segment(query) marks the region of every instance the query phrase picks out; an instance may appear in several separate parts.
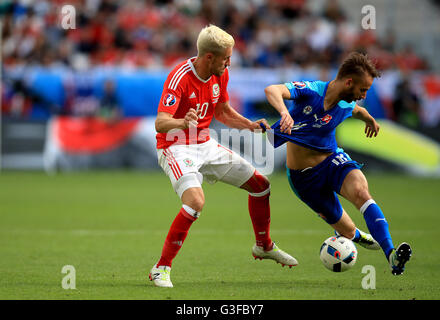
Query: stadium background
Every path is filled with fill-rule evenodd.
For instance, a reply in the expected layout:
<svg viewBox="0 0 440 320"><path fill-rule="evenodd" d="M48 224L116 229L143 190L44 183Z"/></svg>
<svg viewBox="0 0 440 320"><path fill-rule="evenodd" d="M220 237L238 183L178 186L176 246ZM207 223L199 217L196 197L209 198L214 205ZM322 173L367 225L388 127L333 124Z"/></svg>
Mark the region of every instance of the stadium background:
<svg viewBox="0 0 440 320"><path fill-rule="evenodd" d="M159 252L167 228L178 205L166 178L159 170L155 156L154 119L163 83L170 69L181 60L196 55L195 41L200 28L212 22L231 33L236 41L230 72L229 90L232 104L239 112L252 119L264 117L272 123L278 118L265 101L264 86L287 81L315 79L331 80L345 54L354 50L365 52L376 61L384 75L373 84L362 104L381 122L382 130L377 140L370 142L362 137L363 128L355 122L347 121L338 132L338 142L356 160L366 163L365 170L379 200L384 201L390 215L405 221L394 224L399 236L410 236L419 242L419 252L429 253L428 248L439 236L435 196L440 189L440 59L440 2L435 0L355 0L237 0L233 1L171 0L70 0L5 0L0 2L1 34L1 83L0 214L3 221L1 238L3 298L36 298L40 292L44 298L146 298L130 286L116 294L106 287L105 276L124 278L122 269L130 259L145 268ZM306 239L302 247L292 244L297 252L311 254L329 230L314 218L300 202L273 205L273 211L278 214L272 226L286 244L299 234ZM95 282L83 281L83 286L102 285L103 291L84 291L82 296L64 292L53 293L45 282L59 287L59 265L70 259L84 266L86 258L99 257L105 260L104 253L122 265L116 267L109 262L101 280L99 270L88 271ZM380 295L353 293L351 285L342 285L346 292L329 298L439 298L438 280L434 280L434 270L439 266L439 257L435 254L429 259L426 280L411 279L396 297L390 292ZM246 211L245 204L224 186L218 185L205 191L213 203L205 223L221 235L226 235L230 227L221 209L223 196L241 205L230 209L231 218L236 220L235 211ZM306 282L313 272L299 275L304 295L293 294L277 279L282 289L271 298L328 298L317 287L331 285L325 273L315 282ZM204 283L194 286L199 293L176 296L184 299L223 298L267 298L257 294L257 289L250 281L250 292L244 284L238 286L244 292L231 294L233 285L214 294ZM275 171L270 177L273 187L272 203L292 196L282 175L284 163L281 150L276 153ZM73 5L76 10L75 30L61 29L61 7L66 4ZM366 30L361 27L364 5L373 5L376 11L376 30ZM250 232L232 231L230 241L251 241ZM191 249L206 235L200 226L186 246ZM128 244L132 249L121 255L107 252L106 241L117 242L116 249L123 252ZM154 250L139 258L134 249L145 250L141 243L154 243ZM37 260L39 275L22 266L27 262ZM60 246L65 235L69 239L64 242L76 255L63 254ZM164 216L145 216L146 209L167 212ZM127 273L128 283L138 282L137 270ZM292 206L299 211L293 226L289 212ZM149 292L147 298L169 299L166 295ZM182 258L181 266L187 275L191 273L188 262ZM238 220L236 226L248 230L247 220ZM161 199L167 209L151 203L151 199ZM208 264L206 275L211 271L220 278L214 265ZM29 279L20 285L19 272L26 274ZM88 249L77 241L80 237L92 246ZM224 127L214 121L211 129L218 130ZM66 170L75 174L46 175ZM300 231L302 223L314 227ZM413 211L419 215L420 220L414 221ZM96 234L106 240L95 242ZM209 254L197 247L207 260ZM123 212L134 211L128 219ZM228 253L220 251L219 255L225 259ZM358 216L354 222L364 223ZM228 280L219 280L220 287ZM417 203L425 204L420 211Z"/></svg>

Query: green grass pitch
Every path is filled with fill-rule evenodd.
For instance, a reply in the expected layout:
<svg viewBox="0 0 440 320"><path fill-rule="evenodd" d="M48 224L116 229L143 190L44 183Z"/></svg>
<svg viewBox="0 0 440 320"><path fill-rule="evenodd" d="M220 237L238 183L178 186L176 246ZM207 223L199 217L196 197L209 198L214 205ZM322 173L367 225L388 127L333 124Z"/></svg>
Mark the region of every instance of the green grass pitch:
<svg viewBox="0 0 440 320"><path fill-rule="evenodd" d="M358 246L358 260L353 269L343 273L332 273L322 266L318 253L322 241L332 235L332 230L293 195L284 174L278 173L269 176L272 186L271 207L272 211L271 236L278 245L298 259L299 266L289 269L269 260L255 261L250 253L254 238L247 208L247 192L224 184L204 185L206 203L200 219L194 223L182 249L174 261L172 272L173 289L156 288L147 279L148 271L159 257L168 228L180 208L180 203L165 175L160 172L95 172L62 174L51 176L36 172L4 172L0 174L0 299L193 299L197 300L226 299L264 300L277 299L440 299L440 256L438 247L440 219L438 207L439 179L417 178L400 175L383 175L366 173L373 196L387 217L395 245L405 240L412 245L414 253L404 275L399 277L392 276L382 251L369 251ZM62 289L62 267L70 264L76 269L76 290ZM364 290L361 285L363 277L362 268L366 265L374 266L376 273L376 289ZM360 229L367 230L360 213L350 204L343 199L343 205Z"/></svg>

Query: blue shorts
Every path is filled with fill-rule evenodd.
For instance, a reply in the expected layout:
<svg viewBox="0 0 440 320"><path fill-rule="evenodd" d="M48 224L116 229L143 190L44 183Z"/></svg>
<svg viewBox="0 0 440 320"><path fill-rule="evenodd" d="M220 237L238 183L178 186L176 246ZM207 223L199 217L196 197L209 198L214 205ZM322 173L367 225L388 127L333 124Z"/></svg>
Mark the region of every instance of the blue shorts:
<svg viewBox="0 0 440 320"><path fill-rule="evenodd" d="M295 170L287 169L287 174L290 185L295 194L313 210L317 213L329 224L333 224L339 221L342 215L342 207L338 198L339 193L344 180L348 173L352 170L362 168L362 165L353 160L344 152L339 151L334 153L317 165L315 167L301 170Z"/></svg>

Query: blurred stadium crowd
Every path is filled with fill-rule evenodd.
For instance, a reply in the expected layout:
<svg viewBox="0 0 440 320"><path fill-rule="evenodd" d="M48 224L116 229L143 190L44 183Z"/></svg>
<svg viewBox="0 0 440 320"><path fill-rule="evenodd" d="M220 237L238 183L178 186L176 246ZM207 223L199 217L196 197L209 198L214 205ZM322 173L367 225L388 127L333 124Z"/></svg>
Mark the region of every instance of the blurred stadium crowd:
<svg viewBox="0 0 440 320"><path fill-rule="evenodd" d="M27 64L49 65L58 64L75 68L86 68L97 65L119 65L129 67L154 68L171 67L180 59L195 55L195 40L200 29L207 24L212 23L224 28L236 38L234 64L243 67L268 67L272 68L296 65L303 67L336 67L347 51L357 50L368 52L371 57L376 59L380 69L397 68L404 70L429 70L429 64L424 58L417 55L410 45L397 50L395 43L395 35L391 32L383 39L378 39L374 32L360 29L360 23L355 23L348 18L337 0L324 1L324 6L319 14L311 13L306 4L306 0L231 0L225 1L203 0L47 0L16 0L4 2L1 9L4 13L3 40L3 63L7 66ZM66 30L60 29L61 6L67 3L76 7L76 30Z"/></svg>
<svg viewBox="0 0 440 320"><path fill-rule="evenodd" d="M233 35L236 41L232 64L236 67L247 68L293 68L327 70L336 68L346 53L355 50L365 52L375 59L380 70L397 70L405 76L395 96L395 108L392 118L399 121L399 112L405 109L417 117L419 98L406 81L414 71L432 72L430 61L416 53L411 45L396 46L396 34L390 31L380 38L373 30L362 30L359 21L350 18L337 0L323 0L319 11L311 10L307 0L230 0L224 1L204 0L5 0L0 4L0 13L3 21L2 40L2 63L5 70L21 70L25 67L61 68L77 71L89 70L95 67L120 67L130 69L154 70L173 67L178 61L196 55L195 42L200 29L210 23L220 26ZM61 29L61 7L66 4L74 5L76 12L76 29ZM23 83L15 83L16 89L22 90ZM430 0L438 5L439 1ZM8 113L4 106L3 113Z"/></svg>

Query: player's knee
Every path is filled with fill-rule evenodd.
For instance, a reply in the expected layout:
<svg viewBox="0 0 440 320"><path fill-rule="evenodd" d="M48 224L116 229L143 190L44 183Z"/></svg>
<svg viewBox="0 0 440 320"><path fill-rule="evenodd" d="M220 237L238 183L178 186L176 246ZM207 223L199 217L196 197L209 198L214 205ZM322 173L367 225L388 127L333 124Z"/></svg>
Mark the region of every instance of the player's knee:
<svg viewBox="0 0 440 320"><path fill-rule="evenodd" d="M204 194L201 188L190 188L185 191L182 195L181 199L183 204L184 204L197 212L201 212L203 209L205 202Z"/></svg>
<svg viewBox="0 0 440 320"><path fill-rule="evenodd" d="M363 205L367 200L371 199L371 195L369 193L368 187L364 185L358 185L360 186L356 186L354 190L354 201L357 207L359 207Z"/></svg>
<svg viewBox="0 0 440 320"><path fill-rule="evenodd" d="M195 198L193 199L192 199L186 203L185 204L197 212L201 212L203 210L204 204L205 203L204 199L200 198Z"/></svg>
<svg viewBox="0 0 440 320"><path fill-rule="evenodd" d="M263 196L269 193L270 189L270 183L268 179L257 171L256 170L254 174L242 187L251 193L251 195L258 196Z"/></svg>

